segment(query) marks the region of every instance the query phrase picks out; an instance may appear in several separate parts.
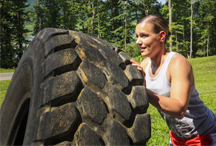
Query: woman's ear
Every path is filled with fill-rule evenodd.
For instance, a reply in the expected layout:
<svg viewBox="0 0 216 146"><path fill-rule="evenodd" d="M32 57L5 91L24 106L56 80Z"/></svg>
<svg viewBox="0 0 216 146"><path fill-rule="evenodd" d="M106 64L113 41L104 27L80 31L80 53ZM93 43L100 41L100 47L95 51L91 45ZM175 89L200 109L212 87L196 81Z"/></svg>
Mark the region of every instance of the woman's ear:
<svg viewBox="0 0 216 146"><path fill-rule="evenodd" d="M160 31L159 36L160 34L160 42L165 42L166 38L166 32L164 31Z"/></svg>

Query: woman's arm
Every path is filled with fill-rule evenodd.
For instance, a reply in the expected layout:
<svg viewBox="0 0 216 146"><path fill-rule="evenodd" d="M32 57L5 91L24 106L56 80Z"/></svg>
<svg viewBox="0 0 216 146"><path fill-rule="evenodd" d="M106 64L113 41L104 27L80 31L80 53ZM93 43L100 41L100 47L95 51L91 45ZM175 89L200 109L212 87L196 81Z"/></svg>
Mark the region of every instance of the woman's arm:
<svg viewBox="0 0 216 146"><path fill-rule="evenodd" d="M168 69L168 75L170 76L171 86L170 94L170 98L165 97L154 93L151 91L147 89L147 93L149 98L149 102L154 106L165 113L169 115L179 119L183 118L188 107L190 97L191 87L193 83L193 75L192 68L190 64L182 55L176 54L172 59L170 62Z"/></svg>
<svg viewBox="0 0 216 146"><path fill-rule="evenodd" d="M174 117L179 119L183 118L188 107L189 101L190 96L191 86L193 83L193 76L192 69L190 64L182 55L178 54L177 54L173 56L172 60L171 60L167 71L170 78L171 86L170 94L170 98L163 96L157 94L148 89L146 89L147 94L149 99L149 102L158 109L167 114Z"/></svg>

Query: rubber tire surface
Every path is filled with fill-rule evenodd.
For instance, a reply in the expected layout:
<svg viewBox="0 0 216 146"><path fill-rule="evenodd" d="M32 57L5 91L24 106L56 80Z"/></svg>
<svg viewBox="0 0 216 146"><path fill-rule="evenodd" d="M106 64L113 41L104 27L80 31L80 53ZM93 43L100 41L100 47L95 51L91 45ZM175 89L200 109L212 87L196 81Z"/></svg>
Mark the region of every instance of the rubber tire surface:
<svg viewBox="0 0 216 146"><path fill-rule="evenodd" d="M24 116L21 114L28 111L27 123L24 138L22 144L27 145L133 145L140 144L145 145L150 137L151 133L150 115L147 113L148 103L145 87L142 86L143 80L141 73L135 67L130 64L131 57L116 47L102 40L75 31L51 28L47 28L39 32L35 37L24 54L15 72L11 83L7 92L6 97L1 109L1 145L15 144L13 136L16 132L17 121Z"/></svg>

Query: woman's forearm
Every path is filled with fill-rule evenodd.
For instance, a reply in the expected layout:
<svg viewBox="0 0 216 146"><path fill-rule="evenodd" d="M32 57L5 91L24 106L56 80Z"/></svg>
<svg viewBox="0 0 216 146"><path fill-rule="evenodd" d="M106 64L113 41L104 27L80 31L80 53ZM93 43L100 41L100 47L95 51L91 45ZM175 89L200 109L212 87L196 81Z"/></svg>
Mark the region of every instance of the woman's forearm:
<svg viewBox="0 0 216 146"><path fill-rule="evenodd" d="M146 89L146 90L148 97L149 103L151 104L159 110L167 114L176 118L180 118L179 119L183 118L186 111L184 105L181 104L177 99L173 98L171 98L159 95L155 93L148 89Z"/></svg>

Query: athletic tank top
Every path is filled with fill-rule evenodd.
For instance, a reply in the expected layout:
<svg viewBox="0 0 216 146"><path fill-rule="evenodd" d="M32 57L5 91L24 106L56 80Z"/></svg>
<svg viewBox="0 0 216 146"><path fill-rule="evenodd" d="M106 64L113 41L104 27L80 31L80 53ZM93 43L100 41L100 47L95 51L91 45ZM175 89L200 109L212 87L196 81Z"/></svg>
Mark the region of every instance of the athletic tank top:
<svg viewBox="0 0 216 146"><path fill-rule="evenodd" d="M191 95L188 108L185 115L182 119L175 118L166 114L161 111L158 110L162 117L166 122L170 130L179 138L183 140L187 140L195 137L198 135L205 135L216 132L216 116L209 108L205 106L203 101L199 98L199 94L195 88L195 83L194 83L191 89ZM146 75L145 77L146 83L146 88L160 95L165 96L169 98L170 96L170 89L171 85L167 79L167 78L166 74L169 63L172 58L176 53L174 52L170 52L166 58L164 63L159 73L156 77L152 78L149 75L149 71L151 64L151 60L148 64L145 71Z"/></svg>

